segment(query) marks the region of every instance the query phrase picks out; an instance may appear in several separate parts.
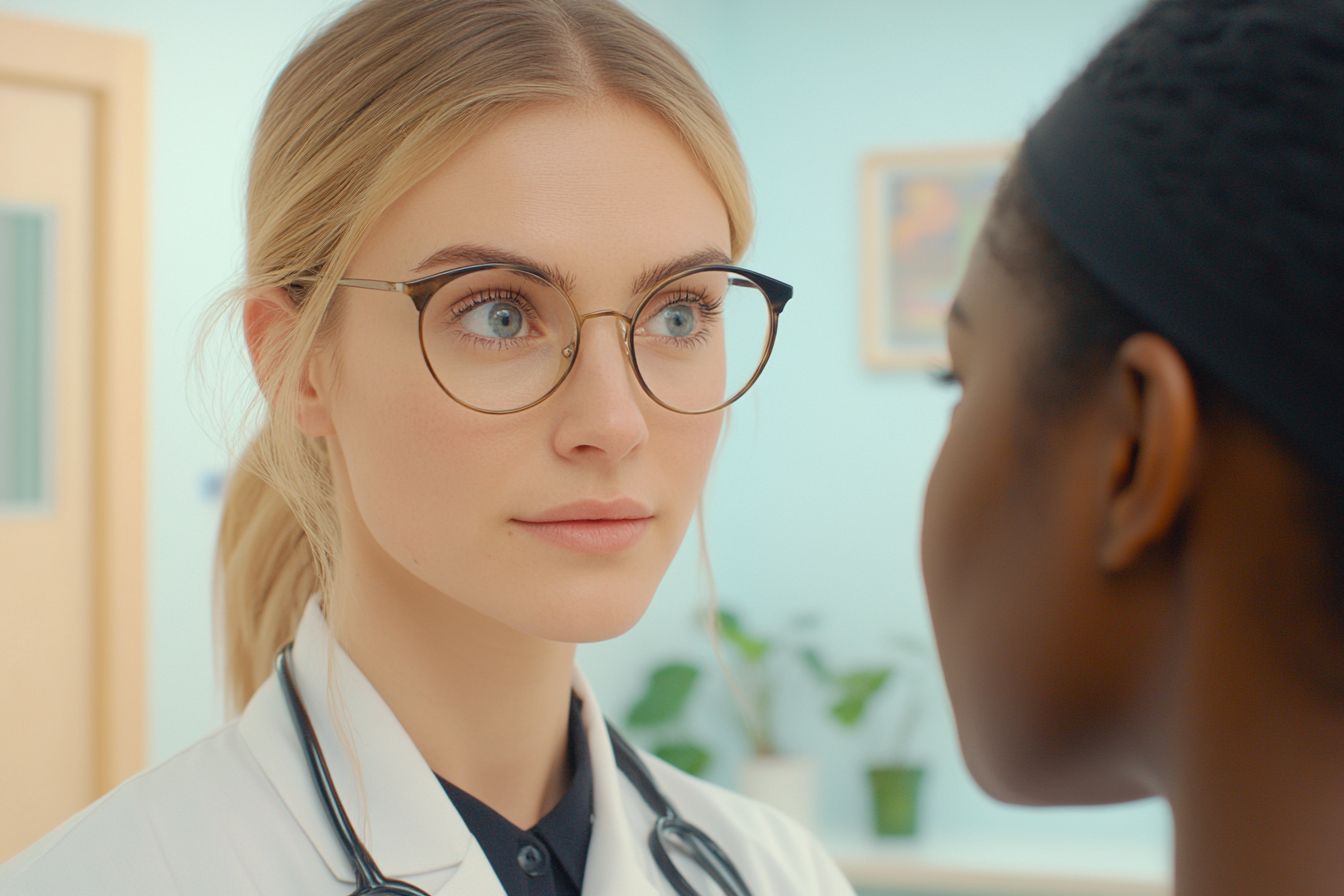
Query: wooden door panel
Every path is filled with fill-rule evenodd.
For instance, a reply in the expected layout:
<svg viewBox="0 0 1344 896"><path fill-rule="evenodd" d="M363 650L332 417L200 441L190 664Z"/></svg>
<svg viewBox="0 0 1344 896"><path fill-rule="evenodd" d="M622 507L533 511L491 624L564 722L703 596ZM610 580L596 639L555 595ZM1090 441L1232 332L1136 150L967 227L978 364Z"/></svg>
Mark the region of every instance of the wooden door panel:
<svg viewBox="0 0 1344 896"><path fill-rule="evenodd" d="M85 91L0 81L0 208L40 211L47 258L37 259L47 308L41 318L39 402L45 404L41 485L37 500L0 505L0 715L8 734L0 739L0 855L26 845L89 802L95 794L92 552L93 548L92 301L95 99Z"/></svg>
<svg viewBox="0 0 1344 896"><path fill-rule="evenodd" d="M138 39L0 14L0 242L0 267L0 314L0 429L0 463L9 465L0 477L0 863L6 860L143 765L145 740L144 592L144 366L145 46ZM17 296L36 283L43 313L4 318ZM33 404L10 401L19 382L38 383ZM20 424L38 439L13 440ZM15 275L15 259L33 261Z"/></svg>

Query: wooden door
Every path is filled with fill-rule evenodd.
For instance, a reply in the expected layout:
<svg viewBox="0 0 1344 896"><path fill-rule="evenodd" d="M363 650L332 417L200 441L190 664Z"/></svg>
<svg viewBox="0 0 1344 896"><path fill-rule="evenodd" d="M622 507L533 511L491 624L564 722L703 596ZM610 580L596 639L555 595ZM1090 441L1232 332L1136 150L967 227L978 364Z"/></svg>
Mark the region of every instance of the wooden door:
<svg viewBox="0 0 1344 896"><path fill-rule="evenodd" d="M138 40L0 16L0 862L19 852L143 763L145 736L143 581L144 426L143 339L143 141L144 51Z"/></svg>

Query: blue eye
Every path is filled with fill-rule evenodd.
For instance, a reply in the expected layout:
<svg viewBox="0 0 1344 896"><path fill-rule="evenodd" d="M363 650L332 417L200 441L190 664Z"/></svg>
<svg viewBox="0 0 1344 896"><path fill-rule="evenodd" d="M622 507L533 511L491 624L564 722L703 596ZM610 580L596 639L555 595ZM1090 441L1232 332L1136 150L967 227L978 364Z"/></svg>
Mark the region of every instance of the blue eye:
<svg viewBox="0 0 1344 896"><path fill-rule="evenodd" d="M673 304L665 307L658 313L654 320L652 329L656 331L655 335L664 335L674 337L683 337L691 335L695 332L697 320L696 309L690 304Z"/></svg>
<svg viewBox="0 0 1344 896"><path fill-rule="evenodd" d="M498 301L482 303L462 316L460 320L465 329L476 335L488 338L507 339L528 335L526 317L522 309L515 303Z"/></svg>

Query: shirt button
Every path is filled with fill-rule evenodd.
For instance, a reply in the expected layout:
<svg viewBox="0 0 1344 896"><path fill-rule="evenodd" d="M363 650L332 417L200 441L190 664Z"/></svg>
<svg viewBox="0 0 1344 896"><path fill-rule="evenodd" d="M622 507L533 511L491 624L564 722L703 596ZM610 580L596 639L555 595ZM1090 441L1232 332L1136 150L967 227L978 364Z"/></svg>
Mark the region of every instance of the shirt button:
<svg viewBox="0 0 1344 896"><path fill-rule="evenodd" d="M531 844L524 844L519 851L517 857L518 864L525 874L531 877L538 877L546 871L547 859L545 853L537 847Z"/></svg>

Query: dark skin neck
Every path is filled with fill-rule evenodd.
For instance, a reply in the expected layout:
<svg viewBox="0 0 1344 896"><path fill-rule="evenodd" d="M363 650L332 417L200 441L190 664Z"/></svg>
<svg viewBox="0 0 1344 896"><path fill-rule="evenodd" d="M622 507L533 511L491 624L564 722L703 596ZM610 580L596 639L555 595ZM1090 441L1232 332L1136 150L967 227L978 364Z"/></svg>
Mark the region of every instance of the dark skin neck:
<svg viewBox="0 0 1344 896"><path fill-rule="evenodd" d="M1338 894L1344 891L1344 689L1340 658L1344 651L1321 607L1327 580L1318 522L1307 513L1309 485L1299 465L1260 427L1244 420L1219 424L1216 438L1204 439L1204 474L1194 496L1176 590L1185 608L1173 707L1168 723L1169 758L1162 776L1176 828L1176 892L1182 896L1232 896L1236 894Z"/></svg>

